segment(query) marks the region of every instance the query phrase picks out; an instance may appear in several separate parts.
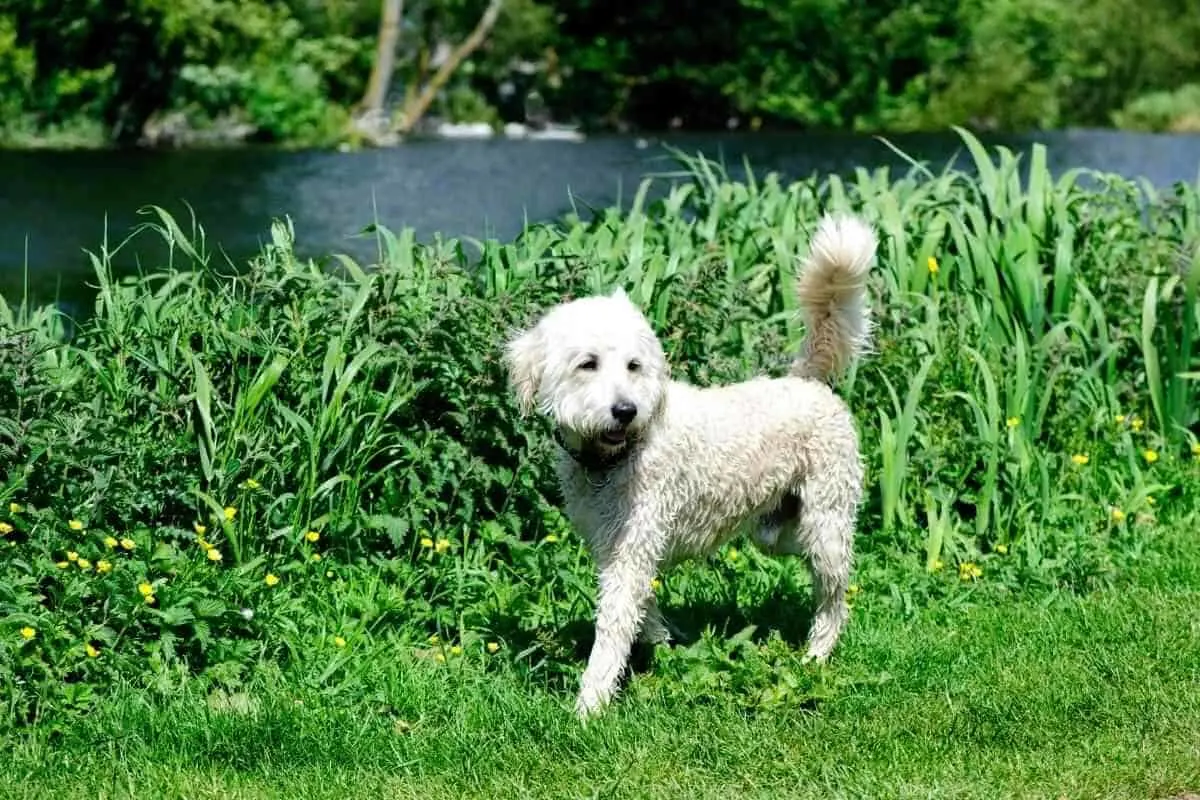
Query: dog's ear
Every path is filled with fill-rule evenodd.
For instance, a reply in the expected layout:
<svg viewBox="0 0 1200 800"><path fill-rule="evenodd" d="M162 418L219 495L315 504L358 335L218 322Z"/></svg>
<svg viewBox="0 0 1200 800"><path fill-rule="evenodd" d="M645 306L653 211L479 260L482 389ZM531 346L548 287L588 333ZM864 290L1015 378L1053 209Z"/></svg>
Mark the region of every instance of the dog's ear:
<svg viewBox="0 0 1200 800"><path fill-rule="evenodd" d="M517 400L519 409L522 414L528 414L533 411L537 391L543 375L544 367L544 346L541 333L536 327L513 336L506 344L503 358L509 381L509 385Z"/></svg>

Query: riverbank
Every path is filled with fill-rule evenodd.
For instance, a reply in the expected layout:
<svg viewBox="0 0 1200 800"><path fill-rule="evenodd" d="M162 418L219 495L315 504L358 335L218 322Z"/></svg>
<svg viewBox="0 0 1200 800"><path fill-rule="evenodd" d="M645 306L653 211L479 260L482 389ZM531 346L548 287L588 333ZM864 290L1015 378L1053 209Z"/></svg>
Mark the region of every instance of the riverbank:
<svg viewBox="0 0 1200 800"><path fill-rule="evenodd" d="M582 142L591 137L610 138L615 135L632 138L649 146L653 141L678 136L718 137L736 132L767 137L815 135L822 138L839 132L775 124L764 127L755 119L747 125L732 117L722 129L688 129L681 126L633 131L627 124L597 128L556 123L532 125L517 122L459 121L431 120L409 137L386 132L366 137L351 130L318 139L283 140L268 144L253 141L253 128L234 119L199 129L167 118L153 128L136 146L139 150L210 150L242 147L283 151L304 150L335 150L341 152L402 146L411 142L513 140L527 141ZM1030 138L1088 132L1200 135L1200 105L1174 100L1174 93L1159 93L1129 107L1108 127L1098 127L1003 131L984 125L966 125L979 135L989 138ZM38 131L22 131L0 136L0 150L111 150L114 146L100 125L92 123ZM939 125L928 128L877 132L878 137L890 138L939 133L947 126ZM1189 86L1177 94L1187 99L1196 88ZM870 131L856 131L855 135L869 135Z"/></svg>

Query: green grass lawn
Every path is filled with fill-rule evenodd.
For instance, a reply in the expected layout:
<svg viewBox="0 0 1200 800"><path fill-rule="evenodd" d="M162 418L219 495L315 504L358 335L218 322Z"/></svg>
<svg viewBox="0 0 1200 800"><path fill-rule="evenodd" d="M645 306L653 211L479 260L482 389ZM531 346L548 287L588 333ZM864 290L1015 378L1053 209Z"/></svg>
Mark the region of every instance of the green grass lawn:
<svg viewBox="0 0 1200 800"><path fill-rule="evenodd" d="M375 691L343 696L316 693L304 675L265 680L225 704L183 685L154 692L121 691L94 714L56 730L44 724L10 742L12 756L0 796L7 797L693 797L795 797L1164 798L1200 788L1200 548L1191 532L1180 531L1171 547L1125 574L1115 587L1084 595L1052 593L958 608L926 607L906 617L891 603L862 599L837 656L823 674L824 699L774 711L740 712L734 691L689 699L665 689L651 666L606 716L584 728L569 714L572 686L551 689L505 671L486 671L468 658L442 666L378 652L362 665Z"/></svg>

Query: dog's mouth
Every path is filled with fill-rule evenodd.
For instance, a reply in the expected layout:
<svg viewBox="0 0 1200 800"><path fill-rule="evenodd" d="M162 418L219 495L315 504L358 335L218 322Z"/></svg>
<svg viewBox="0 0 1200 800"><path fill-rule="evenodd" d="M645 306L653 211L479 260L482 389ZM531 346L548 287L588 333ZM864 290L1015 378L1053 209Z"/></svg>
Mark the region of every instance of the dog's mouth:
<svg viewBox="0 0 1200 800"><path fill-rule="evenodd" d="M623 446L627 440L627 430L623 428L617 428L605 431L600 434L598 438L604 444L615 447Z"/></svg>

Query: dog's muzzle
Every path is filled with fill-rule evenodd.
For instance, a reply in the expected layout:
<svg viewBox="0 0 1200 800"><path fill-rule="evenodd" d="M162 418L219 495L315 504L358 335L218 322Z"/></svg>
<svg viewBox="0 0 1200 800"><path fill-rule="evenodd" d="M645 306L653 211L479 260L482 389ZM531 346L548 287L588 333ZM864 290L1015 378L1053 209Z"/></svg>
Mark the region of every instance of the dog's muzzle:
<svg viewBox="0 0 1200 800"><path fill-rule="evenodd" d="M598 437L603 444L614 447L621 447L627 442L627 430L637 416L638 410L636 405L629 401L622 400L612 405L610 411L616 424L608 429L600 433Z"/></svg>

